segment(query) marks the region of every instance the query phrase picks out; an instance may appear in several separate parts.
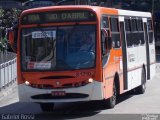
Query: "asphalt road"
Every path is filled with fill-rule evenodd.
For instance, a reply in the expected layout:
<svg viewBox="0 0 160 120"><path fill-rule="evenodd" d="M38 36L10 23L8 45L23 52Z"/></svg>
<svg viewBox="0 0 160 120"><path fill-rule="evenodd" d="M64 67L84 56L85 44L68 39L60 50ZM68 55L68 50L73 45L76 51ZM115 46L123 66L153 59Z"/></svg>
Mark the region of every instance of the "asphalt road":
<svg viewBox="0 0 160 120"><path fill-rule="evenodd" d="M87 120L85 119L94 120L129 120L160 120L160 70L160 66L159 64L158 69L158 70L155 76L152 80L147 81L147 88L145 94L141 95L139 95L128 93L121 95L116 106L112 109L108 109L104 108L102 104L100 102L80 103L59 104L56 104L54 112L48 113L43 113L40 108L38 104L34 103L20 103L18 99L18 97L17 90L9 95L0 100L0 119L4 119L3 116L5 114L19 115L20 114L31 115L35 120L36 118L43 119L56 119L54 120L61 119L68 119Z"/></svg>

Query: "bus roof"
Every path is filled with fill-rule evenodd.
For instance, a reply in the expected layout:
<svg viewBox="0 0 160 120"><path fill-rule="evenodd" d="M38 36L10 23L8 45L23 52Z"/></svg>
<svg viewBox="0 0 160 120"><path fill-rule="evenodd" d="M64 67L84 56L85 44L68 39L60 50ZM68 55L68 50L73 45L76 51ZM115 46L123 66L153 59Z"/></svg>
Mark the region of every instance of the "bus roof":
<svg viewBox="0 0 160 120"><path fill-rule="evenodd" d="M24 14L35 12L44 12L56 10L71 10L76 9L74 10L78 9L76 10L81 9L85 10L83 9L95 11L97 13L103 13L101 14L106 13L116 15L118 15L118 11L116 9L104 7L96 6L82 5L75 5L77 6L73 5L67 5L65 6L54 6L44 7L29 9L22 12L22 16Z"/></svg>
<svg viewBox="0 0 160 120"><path fill-rule="evenodd" d="M151 13L147 12L143 12L135 11L126 10L111 8L97 6L81 5L66 5L64 6L54 6L44 7L29 9L22 12L22 15L29 13L36 12L44 12L56 10L71 10L75 9L73 10L83 9L95 11L97 13L103 14L116 15L130 16L143 17L151 17Z"/></svg>
<svg viewBox="0 0 160 120"><path fill-rule="evenodd" d="M118 9L118 11L119 15L128 16L142 17L151 17L151 13L147 12L143 12L135 11L126 10Z"/></svg>

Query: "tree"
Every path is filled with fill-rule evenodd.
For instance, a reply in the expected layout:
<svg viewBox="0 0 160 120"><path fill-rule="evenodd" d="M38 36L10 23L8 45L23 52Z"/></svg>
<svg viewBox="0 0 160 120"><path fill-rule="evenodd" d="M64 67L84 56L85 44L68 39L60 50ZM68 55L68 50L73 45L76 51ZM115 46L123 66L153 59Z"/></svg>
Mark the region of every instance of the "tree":
<svg viewBox="0 0 160 120"><path fill-rule="evenodd" d="M18 18L21 12L21 10L15 8L9 9L5 9L5 10L1 8L0 9L0 51L1 51L3 50L8 48L6 46L10 47L8 45L8 41L6 37L7 37L6 34L6 29L11 27L18 22Z"/></svg>

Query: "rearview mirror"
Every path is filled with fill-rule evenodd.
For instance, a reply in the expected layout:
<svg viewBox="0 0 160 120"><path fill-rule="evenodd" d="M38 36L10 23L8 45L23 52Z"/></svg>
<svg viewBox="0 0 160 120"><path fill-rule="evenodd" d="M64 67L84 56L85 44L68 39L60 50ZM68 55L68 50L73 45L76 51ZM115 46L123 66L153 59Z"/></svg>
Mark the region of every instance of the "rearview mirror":
<svg viewBox="0 0 160 120"><path fill-rule="evenodd" d="M9 29L7 34L9 34L7 36L12 49L13 49L14 52L17 52L17 45L18 31L18 25L14 26L13 28Z"/></svg>
<svg viewBox="0 0 160 120"><path fill-rule="evenodd" d="M106 47L107 45L107 50L110 50L112 47L112 40L108 33L109 32L105 29L101 29L102 32L105 38L105 42L104 40Z"/></svg>

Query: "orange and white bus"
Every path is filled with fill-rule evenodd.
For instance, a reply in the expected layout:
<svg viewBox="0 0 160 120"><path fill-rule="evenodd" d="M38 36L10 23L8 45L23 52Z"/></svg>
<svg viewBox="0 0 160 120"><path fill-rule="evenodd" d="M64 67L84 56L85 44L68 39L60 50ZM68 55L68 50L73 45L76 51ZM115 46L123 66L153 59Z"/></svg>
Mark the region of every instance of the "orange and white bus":
<svg viewBox="0 0 160 120"><path fill-rule="evenodd" d="M80 6L60 6L46 7L27 10L21 14L19 23L9 34L10 43L17 53L17 58L19 99L23 102L34 102L39 103L43 111L48 111L53 110L54 103L61 102L72 102L89 101L102 100L106 106L113 108L116 104L117 96L131 90L135 90L139 93L144 93L146 88L146 82L154 76L155 72L155 45L153 33L152 17L150 13L132 11L93 6L82 5Z"/></svg>

